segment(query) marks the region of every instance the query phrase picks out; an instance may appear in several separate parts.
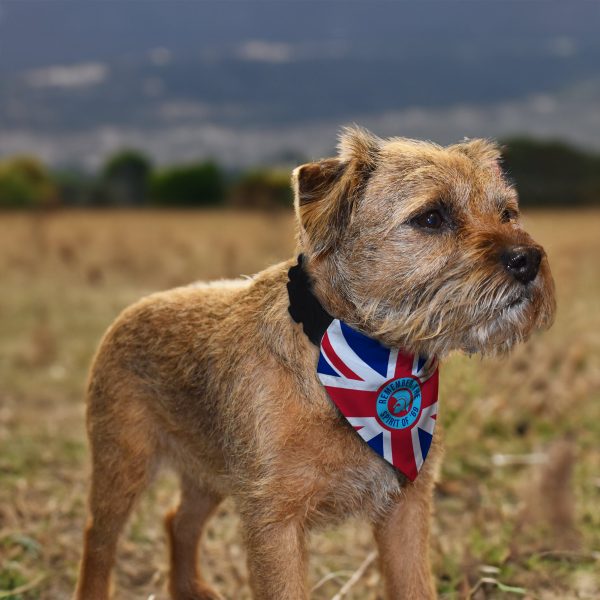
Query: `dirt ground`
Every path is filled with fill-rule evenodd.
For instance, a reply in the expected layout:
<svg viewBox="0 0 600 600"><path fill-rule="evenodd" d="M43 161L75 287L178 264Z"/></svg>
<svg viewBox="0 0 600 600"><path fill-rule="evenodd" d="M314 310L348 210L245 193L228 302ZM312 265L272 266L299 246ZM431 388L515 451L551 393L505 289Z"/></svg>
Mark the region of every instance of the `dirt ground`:
<svg viewBox="0 0 600 600"><path fill-rule="evenodd" d="M0 599L68 600L74 586L85 515L86 484L89 468L84 427L83 392L88 365L100 335L122 308L145 293L197 280L249 274L290 255L294 249L293 223L289 214L266 215L225 212L111 212L1 213L0 218ZM539 212L526 215L526 224L548 252L558 288L559 311L555 326L502 361L453 356L441 370L441 416L447 451L437 494L432 551L440 598L534 598L543 599L600 598L600 271L600 212ZM170 473L163 473L142 500L121 543L115 580L116 599L166 599L166 550L161 515L177 501L176 481ZM356 521L342 527L317 533L311 539L310 581L315 599L332 599L362 564L364 570L344 598L362 600L382 598L369 527ZM250 599L242 546L232 505L225 503L211 523L203 542L207 576L230 600Z"/></svg>

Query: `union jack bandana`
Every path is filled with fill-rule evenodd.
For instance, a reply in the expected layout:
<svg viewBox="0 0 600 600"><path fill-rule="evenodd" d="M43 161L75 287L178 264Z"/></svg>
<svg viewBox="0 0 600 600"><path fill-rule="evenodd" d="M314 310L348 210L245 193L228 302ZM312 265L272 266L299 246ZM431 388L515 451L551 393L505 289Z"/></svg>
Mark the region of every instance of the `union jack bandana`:
<svg viewBox="0 0 600 600"><path fill-rule="evenodd" d="M396 349L391 349L328 314L313 294L311 282L300 255L297 264L289 270L288 290L290 301L289 311L294 321L302 324L305 333L320 350L316 369L318 377L329 397L360 436L370 447L412 481L416 479L431 446L437 417L438 377L438 364L435 358L408 354Z"/></svg>

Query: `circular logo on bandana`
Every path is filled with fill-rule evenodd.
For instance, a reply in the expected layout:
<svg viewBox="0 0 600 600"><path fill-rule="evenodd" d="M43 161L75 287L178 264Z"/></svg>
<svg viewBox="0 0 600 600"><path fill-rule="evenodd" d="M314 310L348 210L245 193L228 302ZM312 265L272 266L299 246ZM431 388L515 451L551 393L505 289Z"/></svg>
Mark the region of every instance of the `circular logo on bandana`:
<svg viewBox="0 0 600 600"><path fill-rule="evenodd" d="M388 381L379 392L376 403L377 413L379 420L390 429L403 429L410 428L416 421L420 413L422 400L420 383L417 379L410 377L405 377Z"/></svg>

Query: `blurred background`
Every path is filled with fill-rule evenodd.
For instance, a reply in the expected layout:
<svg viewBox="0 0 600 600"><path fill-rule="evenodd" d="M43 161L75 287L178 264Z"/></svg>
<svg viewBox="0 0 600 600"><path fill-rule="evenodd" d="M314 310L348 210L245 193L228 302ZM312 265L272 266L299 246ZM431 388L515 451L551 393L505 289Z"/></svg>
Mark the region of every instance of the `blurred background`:
<svg viewBox="0 0 600 600"><path fill-rule="evenodd" d="M504 146L505 169L519 188L526 226L547 250L557 283L559 310L556 325L504 360L452 357L442 372L442 419L447 452L437 491L432 550L440 598L518 598L543 599L600 598L600 318L598 310L600 287L600 4L596 2L343 2L0 0L0 599L68 599L75 582L89 473L83 398L87 368L102 333L122 308L144 294L197 280L250 274L293 254L295 246L288 173L298 163L333 154L340 126L355 122L383 136L401 135L448 143L468 137L496 137ZM161 514L177 501L176 481L168 473L160 476L134 515L120 546L114 597L164 600L167 564ZM313 598L379 599L382 592L368 526L354 522L313 535L310 574ZM229 599L250 599L243 550L232 505L224 503L204 539L206 575ZM358 569L351 588L336 596Z"/></svg>

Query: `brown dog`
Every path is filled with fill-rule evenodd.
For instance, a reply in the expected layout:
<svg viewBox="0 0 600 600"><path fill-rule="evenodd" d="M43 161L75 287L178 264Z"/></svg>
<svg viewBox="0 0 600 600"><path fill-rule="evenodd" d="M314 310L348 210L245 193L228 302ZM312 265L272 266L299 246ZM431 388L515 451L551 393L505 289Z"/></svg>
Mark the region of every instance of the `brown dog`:
<svg viewBox="0 0 600 600"><path fill-rule="evenodd" d="M262 271L252 279L195 285L152 295L124 311L104 337L94 362L88 388L88 425L93 464L89 519L77 595L78 600L106 600L118 536L131 510L163 458L181 473L182 489L180 507L166 518L171 547L170 591L175 600L208 600L222 597L205 583L198 570L198 543L206 520L225 496L233 496L242 519L254 598L266 600L307 599L305 539L308 529L359 514L373 523L388 598L418 600L436 597L427 554L431 498L440 443L436 438L418 478L412 483L361 440L328 398L315 373L318 351L288 312L287 278L293 259ZM447 147L404 139L382 140L358 128L343 132L339 157L298 167L293 176L300 248L319 303L332 315L390 347L442 357L454 349L488 354L507 351L537 328L549 325L555 312L553 283L544 252L519 225L516 193L501 174L497 146L479 139Z"/></svg>

